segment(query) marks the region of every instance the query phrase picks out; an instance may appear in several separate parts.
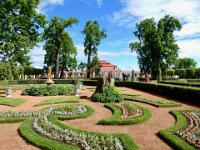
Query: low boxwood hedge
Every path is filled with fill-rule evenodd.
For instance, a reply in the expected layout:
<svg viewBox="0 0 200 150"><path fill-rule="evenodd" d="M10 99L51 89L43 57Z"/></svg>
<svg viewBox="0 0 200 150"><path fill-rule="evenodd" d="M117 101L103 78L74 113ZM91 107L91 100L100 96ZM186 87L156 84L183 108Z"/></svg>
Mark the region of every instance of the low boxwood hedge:
<svg viewBox="0 0 200 150"><path fill-rule="evenodd" d="M200 104L200 88L191 87L187 87L175 85L171 85L155 83L136 82L135 82L115 82L115 85L118 86L123 86L131 88L138 89L143 91L150 92L165 96L172 98L176 98L179 99L192 103Z"/></svg>
<svg viewBox="0 0 200 150"><path fill-rule="evenodd" d="M9 85L25 84L45 84L45 81L48 79L31 79L27 80L10 80L8 81ZM56 84L73 84L75 80L73 79L53 79L55 85ZM91 80L87 79L89 80L79 80L84 84L82 85L92 86L96 86L97 81L95 80Z"/></svg>
<svg viewBox="0 0 200 150"><path fill-rule="evenodd" d="M199 87L200 89L200 83L196 83L188 82L187 83L183 82L169 81L162 81L159 83L166 84L170 84L175 85L186 86L195 87Z"/></svg>

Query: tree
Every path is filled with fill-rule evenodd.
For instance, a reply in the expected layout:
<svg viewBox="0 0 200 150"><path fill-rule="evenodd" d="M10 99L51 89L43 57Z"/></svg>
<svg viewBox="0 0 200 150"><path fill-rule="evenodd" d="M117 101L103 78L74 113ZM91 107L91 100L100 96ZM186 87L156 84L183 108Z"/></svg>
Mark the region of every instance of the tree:
<svg viewBox="0 0 200 150"><path fill-rule="evenodd" d="M19 72L19 68L16 63L15 63L11 61L6 61L8 62L0 62L0 79L5 79L9 80L18 79Z"/></svg>
<svg viewBox="0 0 200 150"><path fill-rule="evenodd" d="M176 60L175 63L175 69L179 69L183 68L187 69L192 68L196 68L196 64L198 64L193 60L195 59L189 58L180 58Z"/></svg>
<svg viewBox="0 0 200 150"><path fill-rule="evenodd" d="M78 64L78 70L81 70L82 71L86 68L87 64L83 62L80 62L79 66Z"/></svg>
<svg viewBox="0 0 200 150"><path fill-rule="evenodd" d="M36 8L37 8L40 1L41 0L1 0L0 3L0 36L0 58L4 61L12 57L18 62L21 63L22 58L24 58L37 43L40 39L40 34L38 30L45 25L45 15L40 14L36 12Z"/></svg>
<svg viewBox="0 0 200 150"><path fill-rule="evenodd" d="M178 19L167 15L163 17L165 18L161 18L158 23L156 23L154 18L146 19L142 21L138 24L136 24L136 30L134 34L139 40L139 42L130 43L129 47L131 48L131 51L135 51L138 55L138 61L140 69L142 73L147 73L152 74L153 78L154 79L158 78L158 82L160 80L161 76L161 72L166 70L169 66L169 65L173 64L176 59L178 55L178 46L175 41L173 32L181 29L181 25Z"/></svg>
<svg viewBox="0 0 200 150"><path fill-rule="evenodd" d="M73 44L71 37L69 35L65 30L67 27L71 27L74 24L78 24L78 20L75 18L69 17L71 18L65 19L63 18L53 17L49 22L47 27L45 28L43 37L45 40L45 44L43 48L46 50L45 61L45 62L47 65L48 66L54 66L55 68L54 75L55 73L55 78L59 78L60 66L62 67L60 68L64 68L64 67L68 61L66 60L69 56L70 58L68 59L74 60L76 55L76 49ZM54 65L55 63L55 67Z"/></svg>
<svg viewBox="0 0 200 150"><path fill-rule="evenodd" d="M101 64L100 64L98 56L94 56L92 59L91 63L88 65L90 65L89 68L91 68L91 72L95 72L95 75L98 76L100 72L101 68Z"/></svg>
<svg viewBox="0 0 200 150"><path fill-rule="evenodd" d="M84 44L84 48L85 46L84 53L87 57L88 55L87 62L87 78L90 78L90 68L91 70L89 63L90 65L91 59L91 57L97 55L97 50L98 52L97 46L99 46L102 39L107 37L106 32L106 30L105 29L101 30L100 29L99 25L97 21L91 22L93 21L88 21L85 26L83 31L82 32L84 35L85 33Z"/></svg>

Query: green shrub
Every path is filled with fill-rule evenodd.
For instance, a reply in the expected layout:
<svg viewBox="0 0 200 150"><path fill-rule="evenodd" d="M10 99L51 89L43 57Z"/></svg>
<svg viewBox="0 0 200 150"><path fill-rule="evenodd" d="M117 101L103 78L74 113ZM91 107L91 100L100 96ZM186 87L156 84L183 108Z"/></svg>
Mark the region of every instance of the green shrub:
<svg viewBox="0 0 200 150"><path fill-rule="evenodd" d="M73 85L66 85L68 86L60 85L53 85L49 86L45 85L40 85L42 86L30 86L25 89L22 93L24 95L39 96L49 96L64 95L72 93L74 88Z"/></svg>
<svg viewBox="0 0 200 150"><path fill-rule="evenodd" d="M95 93L92 98L92 101L99 102L108 103L112 103L119 102L123 101L123 97L122 94L120 94L114 86L113 86L108 85L104 86L102 91L98 93Z"/></svg>

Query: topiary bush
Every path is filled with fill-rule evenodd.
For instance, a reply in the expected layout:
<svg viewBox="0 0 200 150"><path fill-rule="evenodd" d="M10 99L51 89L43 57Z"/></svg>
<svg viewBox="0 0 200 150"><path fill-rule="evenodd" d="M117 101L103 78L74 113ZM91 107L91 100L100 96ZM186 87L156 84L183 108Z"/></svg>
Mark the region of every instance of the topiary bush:
<svg viewBox="0 0 200 150"><path fill-rule="evenodd" d="M31 85L33 86L29 86L23 90L22 95L40 96L49 96L64 95L72 93L74 89L74 86L72 85L53 85L49 86L45 85L35 86Z"/></svg>
<svg viewBox="0 0 200 150"><path fill-rule="evenodd" d="M110 85L105 85L107 86L104 86L102 91L94 94L92 97L92 101L96 102L109 103L114 103L123 101L123 97L122 94L119 93L115 87Z"/></svg>

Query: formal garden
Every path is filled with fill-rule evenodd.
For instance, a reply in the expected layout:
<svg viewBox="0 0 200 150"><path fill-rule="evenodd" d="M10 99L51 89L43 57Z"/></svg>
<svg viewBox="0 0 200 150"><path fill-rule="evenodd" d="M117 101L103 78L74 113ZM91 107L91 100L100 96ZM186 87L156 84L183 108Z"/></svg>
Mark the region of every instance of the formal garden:
<svg viewBox="0 0 200 150"><path fill-rule="evenodd" d="M46 7L48 2L55 3L59 1L21 0L1 0L0 5L0 132L0 150L36 150L40 149L57 150L149 150L169 150L173 149L184 150L191 150L200 149L200 70L193 58L181 58L175 34L184 27L183 20L167 14L158 20L152 17L141 20L131 29L133 39L127 37L128 41L124 41L121 30L119 41L107 41L116 47L112 50L118 49L118 43L122 43L130 48L129 52L133 52L133 58L138 59L138 73L134 72L134 67L126 71L108 62L106 67L101 64L106 60L100 60L98 51L107 49L106 44L99 48L102 40L108 38L108 34L115 35L112 31L99 27L106 24L103 16L99 21L88 18L85 12L88 8L83 11L76 4L77 11L83 12L83 16L78 19L74 17L67 17L68 13L63 13L61 17L48 15L59 12L59 8L53 13L46 14L41 10L41 6ZM102 52L110 56L119 55L118 64L122 63L130 53L123 51ZM35 62L31 59L34 54L41 63L39 68L35 67ZM77 26L80 21L80 27L72 30L72 26ZM108 23L108 29L115 24ZM75 13L76 9L72 10L68 11ZM126 28L126 35L130 28ZM81 61L88 59L86 63ZM69 3L68 0L63 6ZM83 17L85 22L83 27ZM118 32L121 28L117 28Z"/></svg>
<svg viewBox="0 0 200 150"><path fill-rule="evenodd" d="M124 149L128 150L141 149L200 149L199 133L200 125L200 118L199 103L197 99L200 89L193 87L181 86L174 85L175 89L183 88L183 91L194 90L194 95L190 97L191 102L189 103L183 98L179 90L176 91L179 97L171 95L165 96L161 95L162 91L167 89L168 85L162 83L128 82L115 82L115 87L109 80L105 81L101 79L97 80L81 80L82 84L78 95L74 94L76 87L76 80L64 80L65 84L54 84L50 85L44 84L26 84L15 81L10 81L10 87L12 90L11 97L5 93L6 86L1 86L0 109L0 128L1 130L0 143L3 149L11 149L13 146L17 149L36 149L40 148L45 149L108 149L119 150ZM160 86L161 94L157 91L151 92L145 92L146 88L153 88L153 86ZM33 83L42 81L32 80ZM169 89L174 88L171 84ZM66 84L67 82L75 84ZM61 83L59 82L54 80L54 82ZM102 87L99 86L101 82ZM143 85L143 90L141 84Z"/></svg>

